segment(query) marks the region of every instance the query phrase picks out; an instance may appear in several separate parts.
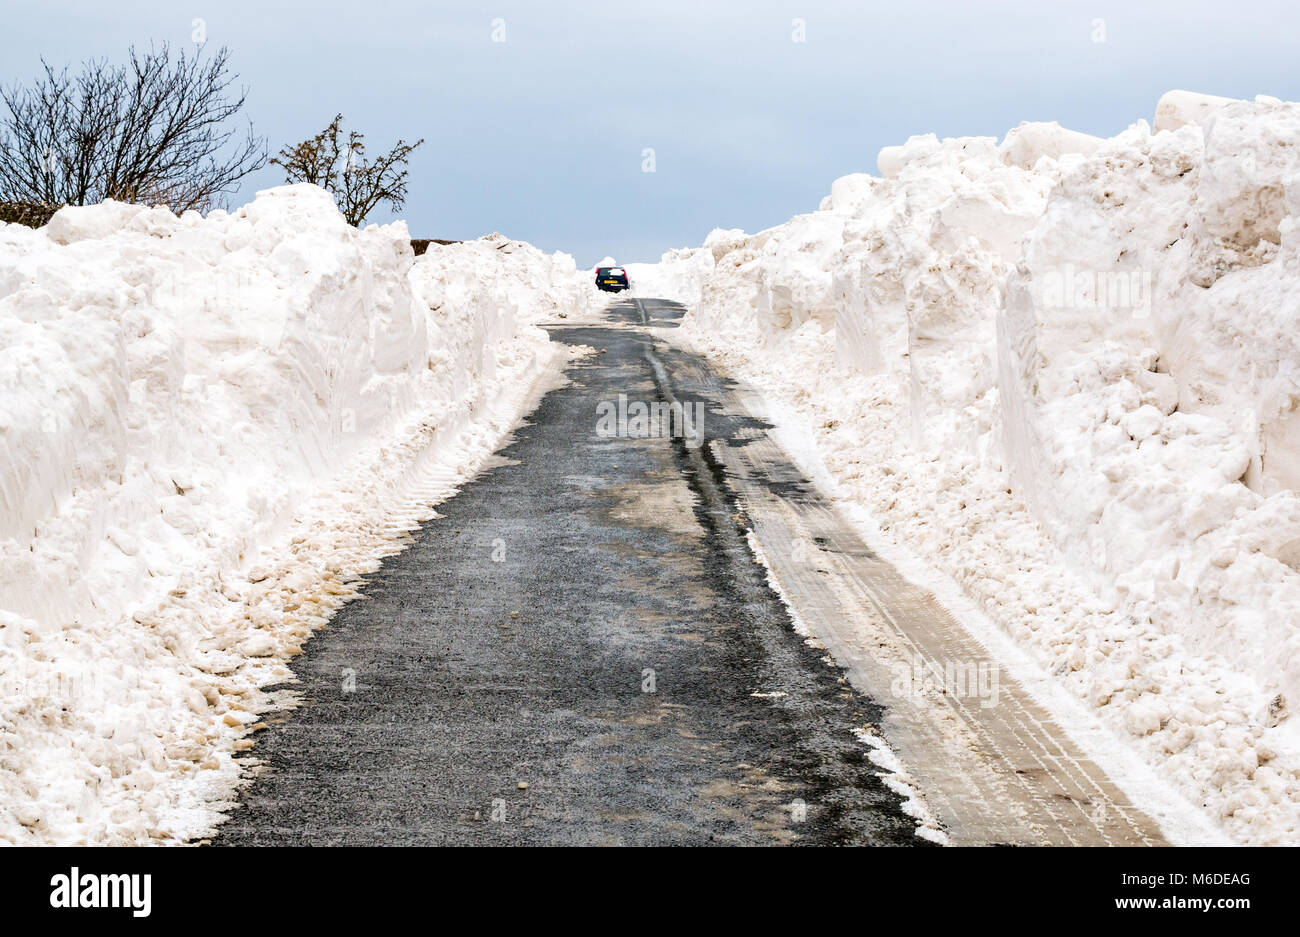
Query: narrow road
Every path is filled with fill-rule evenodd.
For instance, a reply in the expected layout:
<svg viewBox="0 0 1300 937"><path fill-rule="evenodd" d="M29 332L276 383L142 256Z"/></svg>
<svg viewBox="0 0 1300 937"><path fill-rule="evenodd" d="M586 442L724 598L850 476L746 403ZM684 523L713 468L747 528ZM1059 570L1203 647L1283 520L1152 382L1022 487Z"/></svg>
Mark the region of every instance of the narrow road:
<svg viewBox="0 0 1300 937"><path fill-rule="evenodd" d="M359 600L345 607L294 663L302 704L257 736L255 777L215 840L224 844L923 844L897 796L883 784L853 728L882 722L882 706L853 688L828 656L799 635L746 541L747 521L726 470L708 446L686 436L601 435L599 404L669 401L705 405L703 435L735 452L764 437L763 425L725 405L725 386L699 361L655 343L653 326L670 326L682 307L629 300L612 306L609 326L551 326L552 339L596 350L567 367L568 384L550 392L495 465L443 506L405 552L387 559Z"/></svg>

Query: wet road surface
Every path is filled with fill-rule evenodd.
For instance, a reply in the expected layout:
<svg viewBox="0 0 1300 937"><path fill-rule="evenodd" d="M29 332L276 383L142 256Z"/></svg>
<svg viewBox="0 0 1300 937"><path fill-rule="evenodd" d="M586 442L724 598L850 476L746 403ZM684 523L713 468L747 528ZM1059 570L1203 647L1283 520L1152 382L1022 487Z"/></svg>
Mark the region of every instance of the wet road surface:
<svg viewBox="0 0 1300 937"><path fill-rule="evenodd" d="M385 560L358 600L344 607L293 663L302 704L256 736L254 779L214 841L219 844L922 844L852 728L881 722L882 708L850 686L827 656L800 637L746 543L746 520L719 460L683 432L646 438L600 434L598 414L660 401L704 405L703 436L739 448L763 433L749 417L726 415L712 395L719 383L688 378L709 371L699 360L653 344L653 333L682 314L674 304L625 300L611 307L609 326L548 327L553 340L594 349L565 368L569 383L548 393L495 465L438 508L442 515L424 524L406 551Z"/></svg>

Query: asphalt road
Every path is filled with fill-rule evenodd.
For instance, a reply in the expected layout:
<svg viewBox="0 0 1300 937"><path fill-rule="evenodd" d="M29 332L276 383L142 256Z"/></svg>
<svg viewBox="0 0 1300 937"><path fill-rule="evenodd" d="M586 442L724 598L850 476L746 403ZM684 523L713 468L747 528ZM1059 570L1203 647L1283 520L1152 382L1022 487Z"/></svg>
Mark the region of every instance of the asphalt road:
<svg viewBox="0 0 1300 937"><path fill-rule="evenodd" d="M672 326L682 310L668 303L624 300L611 307L609 327L551 327L552 339L599 350L567 367L568 384L549 393L494 466L440 508L405 552L387 559L357 601L345 606L293 664L303 704L256 736L257 774L214 842L221 844L922 844L896 796L881 783L852 727L881 721L879 705L850 688L825 653L804 643L745 542L745 521L725 471L709 450L680 435L637 438L597 434L601 401L705 403L704 436L741 448L763 431L750 418L723 415L705 383L674 377L700 373L704 363L652 343L655 328Z"/></svg>

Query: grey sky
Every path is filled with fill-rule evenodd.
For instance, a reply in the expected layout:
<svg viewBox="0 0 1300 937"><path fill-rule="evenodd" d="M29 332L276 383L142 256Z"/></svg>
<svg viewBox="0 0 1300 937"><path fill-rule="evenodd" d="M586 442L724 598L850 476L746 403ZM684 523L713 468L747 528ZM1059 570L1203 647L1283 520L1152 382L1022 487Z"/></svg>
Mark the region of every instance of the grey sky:
<svg viewBox="0 0 1300 937"><path fill-rule="evenodd" d="M0 79L7 83L35 75L41 55L56 63L103 56L119 59L131 42L190 42L193 19L204 19L209 42L231 46L234 66L250 89L249 114L274 149L320 130L338 110L365 133L373 151L399 137L427 139L412 161L410 198L404 213L414 236L473 237L496 230L592 264L608 253L625 262L654 260L668 247L698 244L713 226L760 229L815 207L837 175L875 169L877 150L917 133L1000 135L1022 120L1050 120L1105 136L1152 114L1158 95L1174 87L1242 97L1263 93L1300 100L1300 5L1291 0L1260 2L911 2L649 2L636 4L552 2L438 3L319 0L308 2L74 2L8 3L0 43ZM236 202L283 179L271 166L248 179ZM642 151L655 149L655 173L642 172ZM493 42L493 19L504 20L505 42ZM794 19L803 20L806 42L792 41ZM1094 20L1104 20L1105 42L1094 42Z"/></svg>

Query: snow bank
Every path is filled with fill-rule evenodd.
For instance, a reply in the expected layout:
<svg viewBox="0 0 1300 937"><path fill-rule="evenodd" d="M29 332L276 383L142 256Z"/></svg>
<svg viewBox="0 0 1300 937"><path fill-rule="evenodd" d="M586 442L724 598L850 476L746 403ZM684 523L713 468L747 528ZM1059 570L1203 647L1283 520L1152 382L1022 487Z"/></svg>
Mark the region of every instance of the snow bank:
<svg viewBox="0 0 1300 937"><path fill-rule="evenodd" d="M105 843L184 840L207 831L239 772L231 758L272 701L257 688L289 676L284 664L409 526L499 444L550 351L544 333L527 323L576 293L573 261L498 237L439 248L415 261L404 223L358 230L345 224L326 192L304 184L268 190L236 213L184 214L115 203L61 210L44 230L0 225L0 564L0 843Z"/></svg>
<svg viewBox="0 0 1300 937"><path fill-rule="evenodd" d="M838 180L818 210L757 234L719 233L705 248L668 255L655 276L695 303L680 333L805 416L842 491L869 509L889 536L938 565L1050 673L1087 702L1171 781L1243 843L1300 842L1300 733L1291 717L1300 695L1300 375L1296 328L1300 308L1300 106L1265 98L1244 102L1175 94L1162 99L1159 133L1140 123L1106 141L1047 124L1022 124L1003 139L918 136L879 154L880 177L859 174Z"/></svg>
<svg viewBox="0 0 1300 937"><path fill-rule="evenodd" d="M712 259L699 249L682 249L665 252L657 264L634 263L624 265L629 277L630 292L639 297L668 299L689 305L698 302L703 282L713 268Z"/></svg>

